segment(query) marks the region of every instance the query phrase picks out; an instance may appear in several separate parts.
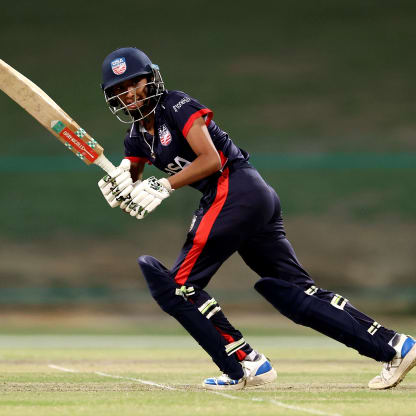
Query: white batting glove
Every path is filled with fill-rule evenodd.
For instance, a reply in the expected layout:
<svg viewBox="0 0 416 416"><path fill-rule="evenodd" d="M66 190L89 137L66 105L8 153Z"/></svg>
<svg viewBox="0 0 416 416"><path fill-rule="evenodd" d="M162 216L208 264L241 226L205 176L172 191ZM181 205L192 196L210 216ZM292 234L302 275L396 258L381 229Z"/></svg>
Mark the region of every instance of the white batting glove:
<svg viewBox="0 0 416 416"><path fill-rule="evenodd" d="M139 184L131 193L132 200L124 210L134 216L138 219L142 219L151 212L165 199L170 196L173 191L169 182L166 178L163 178L158 180L154 177L150 177Z"/></svg>
<svg viewBox="0 0 416 416"><path fill-rule="evenodd" d="M124 158L119 166L101 179L98 183L99 188L109 205L113 208L121 204L128 195L129 195L133 188L133 181L130 172L130 160Z"/></svg>
<svg viewBox="0 0 416 416"><path fill-rule="evenodd" d="M138 180L132 184L132 189L126 196L126 192L122 192L118 198L121 200L120 208L126 212L130 212L130 210L127 211L126 209L133 199L132 194L135 195L137 194L136 188L140 185L142 181Z"/></svg>

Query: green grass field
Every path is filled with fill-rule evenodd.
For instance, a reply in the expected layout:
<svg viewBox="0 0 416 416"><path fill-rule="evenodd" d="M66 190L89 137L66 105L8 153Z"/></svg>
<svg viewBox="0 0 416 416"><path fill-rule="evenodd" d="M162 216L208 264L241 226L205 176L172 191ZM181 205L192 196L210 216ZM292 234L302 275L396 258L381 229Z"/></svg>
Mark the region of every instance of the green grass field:
<svg viewBox="0 0 416 416"><path fill-rule="evenodd" d="M322 336L253 336L249 341L271 358L278 372L278 383L266 387L217 394L203 390L200 386L202 378L217 374L216 368L209 358L190 338L180 335L163 336L159 335L37 335L0 335L0 414L9 416L28 415L44 416L49 415L193 415L344 415L415 415L416 373L410 373L401 385L390 391L371 392L366 388L367 382L381 369L378 364Z"/></svg>

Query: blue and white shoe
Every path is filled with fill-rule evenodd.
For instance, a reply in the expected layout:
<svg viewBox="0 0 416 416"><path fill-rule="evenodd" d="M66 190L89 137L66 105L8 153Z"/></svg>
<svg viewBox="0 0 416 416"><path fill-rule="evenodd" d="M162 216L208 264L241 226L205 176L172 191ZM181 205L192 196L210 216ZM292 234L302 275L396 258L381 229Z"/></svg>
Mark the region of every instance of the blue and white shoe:
<svg viewBox="0 0 416 416"><path fill-rule="evenodd" d="M247 387L257 386L273 382L277 379L277 374L275 370L268 359L262 354L258 354L254 361L244 360L241 363L247 379L246 383Z"/></svg>
<svg viewBox="0 0 416 416"><path fill-rule="evenodd" d="M238 390L243 389L246 385L246 378L244 377L238 380L232 379L226 374L222 374L221 376L208 378L203 381L202 386L207 389L214 390Z"/></svg>
<svg viewBox="0 0 416 416"><path fill-rule="evenodd" d="M380 375L375 377L369 382L368 387L375 390L388 389L396 386L403 380L406 375L416 364L416 341L412 337L402 334L396 334L390 343L397 352L392 361L383 364L383 367Z"/></svg>

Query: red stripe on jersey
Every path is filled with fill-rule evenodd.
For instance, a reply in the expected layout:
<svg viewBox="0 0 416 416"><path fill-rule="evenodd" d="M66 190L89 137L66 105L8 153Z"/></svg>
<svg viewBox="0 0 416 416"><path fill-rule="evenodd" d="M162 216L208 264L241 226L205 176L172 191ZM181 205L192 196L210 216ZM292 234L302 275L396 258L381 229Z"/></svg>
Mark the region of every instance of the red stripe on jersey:
<svg viewBox="0 0 416 416"><path fill-rule="evenodd" d="M206 213L204 214L194 237L193 244L180 267L175 277L176 284L184 285L190 274L207 241L213 225L222 209L228 195L229 183L229 172L227 168L218 180L216 196L213 203Z"/></svg>
<svg viewBox="0 0 416 416"><path fill-rule="evenodd" d="M127 159L131 161L132 162L139 163L141 162L146 163L150 165L152 164L149 160L143 157L135 157L125 156L124 159Z"/></svg>
<svg viewBox="0 0 416 416"><path fill-rule="evenodd" d="M182 133L185 139L187 135L195 120L200 117L207 115L205 119L205 123L207 127L211 121L213 116L213 112L210 109L207 108L197 111L190 116L185 125L183 128Z"/></svg>

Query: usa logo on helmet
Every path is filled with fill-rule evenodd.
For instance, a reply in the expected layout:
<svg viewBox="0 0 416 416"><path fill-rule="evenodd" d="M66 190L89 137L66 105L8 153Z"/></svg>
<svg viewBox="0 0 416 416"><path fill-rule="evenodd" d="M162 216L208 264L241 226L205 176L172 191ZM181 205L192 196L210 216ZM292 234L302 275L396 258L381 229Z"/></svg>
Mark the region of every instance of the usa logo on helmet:
<svg viewBox="0 0 416 416"><path fill-rule="evenodd" d="M126 70L127 68L125 58L121 57L116 59L111 62L111 67L114 74L119 75L123 74Z"/></svg>
<svg viewBox="0 0 416 416"><path fill-rule="evenodd" d="M168 146L171 142L172 141L172 137L170 132L166 126L167 125L162 125L159 129L159 131L158 131L161 144L164 146Z"/></svg>

